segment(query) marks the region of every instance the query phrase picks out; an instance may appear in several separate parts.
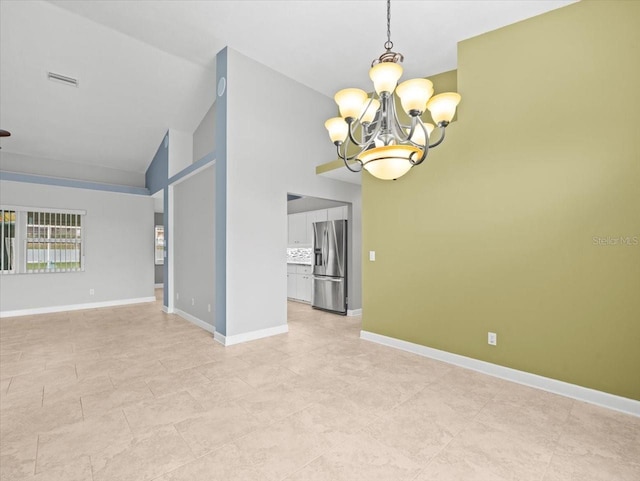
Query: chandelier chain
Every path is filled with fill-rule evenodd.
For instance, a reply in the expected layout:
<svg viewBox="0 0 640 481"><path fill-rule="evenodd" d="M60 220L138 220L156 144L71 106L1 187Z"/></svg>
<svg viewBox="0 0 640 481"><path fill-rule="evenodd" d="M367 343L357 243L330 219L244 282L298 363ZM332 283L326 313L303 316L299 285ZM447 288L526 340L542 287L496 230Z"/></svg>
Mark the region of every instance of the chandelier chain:
<svg viewBox="0 0 640 481"><path fill-rule="evenodd" d="M390 51L393 47L393 43L391 40L390 22L391 20L391 10L390 6L391 0L387 0L387 42L385 42L384 46L387 51Z"/></svg>

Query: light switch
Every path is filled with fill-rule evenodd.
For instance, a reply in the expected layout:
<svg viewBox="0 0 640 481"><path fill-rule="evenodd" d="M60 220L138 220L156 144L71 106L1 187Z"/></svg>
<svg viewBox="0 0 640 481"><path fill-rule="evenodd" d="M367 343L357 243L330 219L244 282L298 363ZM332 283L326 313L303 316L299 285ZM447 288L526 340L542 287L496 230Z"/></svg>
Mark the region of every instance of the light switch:
<svg viewBox="0 0 640 481"><path fill-rule="evenodd" d="M369 260L371 261L375 261L376 259L375 260L376 255L375 251L369 251Z"/></svg>

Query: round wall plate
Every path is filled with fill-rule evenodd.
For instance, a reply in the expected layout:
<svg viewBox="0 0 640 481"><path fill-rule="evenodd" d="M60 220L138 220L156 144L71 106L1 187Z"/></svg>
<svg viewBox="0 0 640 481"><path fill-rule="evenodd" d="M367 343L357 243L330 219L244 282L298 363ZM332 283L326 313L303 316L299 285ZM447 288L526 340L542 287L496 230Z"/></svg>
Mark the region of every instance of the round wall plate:
<svg viewBox="0 0 640 481"><path fill-rule="evenodd" d="M217 89L217 94L220 98L225 92L226 88L226 79L225 77L221 77L218 82Z"/></svg>

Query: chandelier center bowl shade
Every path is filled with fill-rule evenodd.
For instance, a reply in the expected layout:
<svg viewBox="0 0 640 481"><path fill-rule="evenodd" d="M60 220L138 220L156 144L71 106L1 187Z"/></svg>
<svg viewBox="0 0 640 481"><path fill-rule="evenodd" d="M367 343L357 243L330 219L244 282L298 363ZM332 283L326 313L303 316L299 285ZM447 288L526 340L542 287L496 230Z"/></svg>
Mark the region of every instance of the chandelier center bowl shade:
<svg viewBox="0 0 640 481"><path fill-rule="evenodd" d="M334 99L339 109L340 116L329 119L325 123L330 138L336 147L338 155L350 171L358 172L364 169L379 179L394 180L406 174L411 168L424 162L430 149L443 143L446 128L452 120L461 98L456 92L448 92L435 95L432 82L423 78L408 79L398 84L403 72L402 64L403 55L392 51L393 45L390 38L390 0L387 0L387 40L384 46L386 51L372 62L369 74L375 93L370 96L363 90L355 88L345 88L335 94ZM395 96L399 97L402 108L409 118L409 123L401 122L396 111ZM437 125L441 135L438 141L430 144L430 136ZM435 125L423 121L421 117L429 109Z"/></svg>

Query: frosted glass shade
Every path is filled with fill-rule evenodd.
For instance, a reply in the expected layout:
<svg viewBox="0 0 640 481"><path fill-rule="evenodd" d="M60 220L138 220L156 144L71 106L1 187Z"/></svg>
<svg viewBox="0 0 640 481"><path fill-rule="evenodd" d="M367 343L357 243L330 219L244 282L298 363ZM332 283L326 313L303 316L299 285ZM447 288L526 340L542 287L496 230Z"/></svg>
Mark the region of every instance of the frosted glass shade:
<svg viewBox="0 0 640 481"><path fill-rule="evenodd" d="M398 81L402 74L403 70L402 66L399 64L391 62L381 62L372 67L369 72L369 75L374 84L374 89L379 96L383 92L392 93L396 87Z"/></svg>
<svg viewBox="0 0 640 481"><path fill-rule="evenodd" d="M414 128L414 134L410 137L410 140L418 144L423 146L426 144L427 140L424 135L423 129L418 125ZM434 129L434 125L429 123L423 123L427 131L429 138ZM410 132L410 128L404 129L408 135Z"/></svg>
<svg viewBox="0 0 640 481"><path fill-rule="evenodd" d="M368 97L366 92L360 89L354 88L349 88L338 91L335 95L334 99L338 106L340 111L340 115L344 118L350 117L355 119L358 118L362 111L364 104Z"/></svg>
<svg viewBox="0 0 640 481"><path fill-rule="evenodd" d="M338 142L344 142L348 134L348 125L346 121L341 117L335 117L327 120L324 124L329 133L330 138L333 143Z"/></svg>
<svg viewBox="0 0 640 481"><path fill-rule="evenodd" d="M404 175L411 169L412 165L408 160L411 154L415 152L414 158L418 159L422 156L422 151L416 147L403 145L391 145L389 146L377 147L362 153L359 158L363 163L363 167L374 176L383 180L394 180Z"/></svg>
<svg viewBox="0 0 640 481"><path fill-rule="evenodd" d="M380 107L380 103L377 99L373 99L369 103L368 99L363 106L363 111L361 112L362 118L361 122L371 122L374 120L376 113Z"/></svg>
<svg viewBox="0 0 640 481"><path fill-rule="evenodd" d="M418 78L407 80L398 85L396 91L401 101L402 106L406 113L410 114L411 111L415 111L419 114L423 113L426 108L427 102L433 94L433 85L431 81L427 79Z"/></svg>
<svg viewBox="0 0 640 481"><path fill-rule="evenodd" d="M458 94L453 92L448 92L436 95L428 101L427 106L431 113L432 119L438 124L443 121L446 122L451 122L455 114L457 105L458 105L462 97Z"/></svg>

